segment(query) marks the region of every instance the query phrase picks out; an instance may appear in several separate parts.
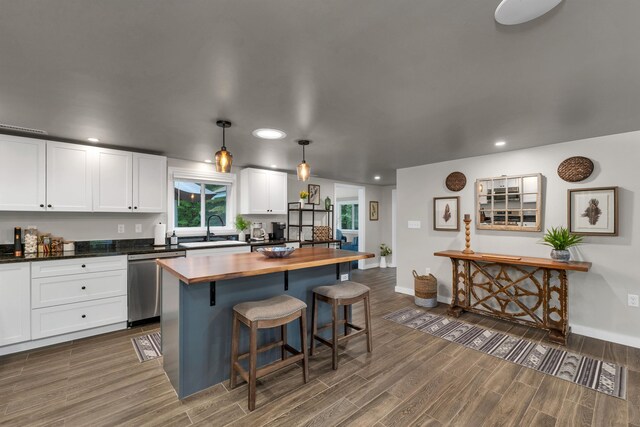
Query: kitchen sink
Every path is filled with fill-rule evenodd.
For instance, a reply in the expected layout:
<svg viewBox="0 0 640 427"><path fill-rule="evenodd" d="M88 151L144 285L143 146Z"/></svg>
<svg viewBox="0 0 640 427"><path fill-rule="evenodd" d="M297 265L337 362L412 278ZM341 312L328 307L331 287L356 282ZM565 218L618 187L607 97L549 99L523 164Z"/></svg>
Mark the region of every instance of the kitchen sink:
<svg viewBox="0 0 640 427"><path fill-rule="evenodd" d="M190 248L196 248L217 247L235 245L246 245L246 242L231 240L223 240L219 241L193 242L179 243L179 247Z"/></svg>

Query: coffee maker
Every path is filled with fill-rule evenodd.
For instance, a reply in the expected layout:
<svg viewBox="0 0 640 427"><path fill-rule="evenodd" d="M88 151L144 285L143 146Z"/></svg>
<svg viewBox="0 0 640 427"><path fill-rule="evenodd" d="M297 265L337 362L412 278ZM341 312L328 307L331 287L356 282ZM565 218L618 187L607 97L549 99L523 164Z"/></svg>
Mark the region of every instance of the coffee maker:
<svg viewBox="0 0 640 427"><path fill-rule="evenodd" d="M286 227L286 223L282 222L272 222L272 228L273 240L284 240L285 238L284 231Z"/></svg>
<svg viewBox="0 0 640 427"><path fill-rule="evenodd" d="M265 231L262 227L262 223L260 223L256 222L252 224L251 229L251 240L254 241L264 241L265 239L265 235L266 235Z"/></svg>

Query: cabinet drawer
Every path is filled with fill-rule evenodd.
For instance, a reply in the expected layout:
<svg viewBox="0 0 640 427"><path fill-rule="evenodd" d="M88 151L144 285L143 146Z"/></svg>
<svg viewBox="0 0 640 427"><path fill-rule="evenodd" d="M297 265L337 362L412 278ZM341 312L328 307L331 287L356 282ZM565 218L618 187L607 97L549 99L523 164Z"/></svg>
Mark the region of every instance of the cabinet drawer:
<svg viewBox="0 0 640 427"><path fill-rule="evenodd" d="M37 308L85 301L116 296L126 295L127 285L127 271L122 269L113 271L41 278L32 279L32 308Z"/></svg>
<svg viewBox="0 0 640 427"><path fill-rule="evenodd" d="M80 258L75 259L37 262L31 263L32 267L31 276L33 278L61 276L66 275L88 273L116 270L126 270L127 266L127 260L126 256L110 256L106 257Z"/></svg>
<svg viewBox="0 0 640 427"><path fill-rule="evenodd" d="M126 321L127 317L127 296L120 296L98 300L36 309L32 309L32 339L43 338Z"/></svg>

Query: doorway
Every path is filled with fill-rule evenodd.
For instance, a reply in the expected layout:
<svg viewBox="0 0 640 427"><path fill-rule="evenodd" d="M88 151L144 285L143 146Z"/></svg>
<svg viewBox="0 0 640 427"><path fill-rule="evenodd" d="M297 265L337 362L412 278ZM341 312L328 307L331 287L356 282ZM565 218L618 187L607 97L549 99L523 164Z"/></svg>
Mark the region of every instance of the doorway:
<svg viewBox="0 0 640 427"><path fill-rule="evenodd" d="M344 249L362 252L365 250L365 229L366 225L365 186L335 183L334 187L335 213L335 219L334 228L336 231L336 238L342 237L342 244ZM357 263L359 269L364 269L365 265L365 261L361 260Z"/></svg>

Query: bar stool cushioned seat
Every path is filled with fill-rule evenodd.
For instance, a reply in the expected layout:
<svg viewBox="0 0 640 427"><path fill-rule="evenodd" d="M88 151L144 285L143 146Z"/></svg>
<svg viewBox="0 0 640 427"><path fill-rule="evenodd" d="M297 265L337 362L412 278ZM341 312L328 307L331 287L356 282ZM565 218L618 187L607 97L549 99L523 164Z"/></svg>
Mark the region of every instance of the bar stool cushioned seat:
<svg viewBox="0 0 640 427"><path fill-rule="evenodd" d="M331 299L345 299L357 297L369 292L370 288L362 284L351 281L346 281L339 284L331 286L322 286L314 288L313 292L324 296Z"/></svg>
<svg viewBox="0 0 640 427"><path fill-rule="evenodd" d="M252 301L238 304L232 309L250 321L267 320L271 320L286 317L307 307L306 303L296 298L286 295L282 295L259 301Z"/></svg>

